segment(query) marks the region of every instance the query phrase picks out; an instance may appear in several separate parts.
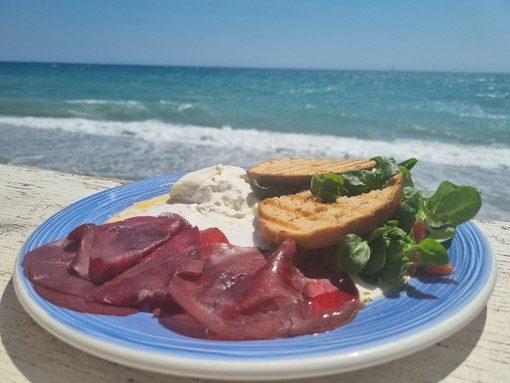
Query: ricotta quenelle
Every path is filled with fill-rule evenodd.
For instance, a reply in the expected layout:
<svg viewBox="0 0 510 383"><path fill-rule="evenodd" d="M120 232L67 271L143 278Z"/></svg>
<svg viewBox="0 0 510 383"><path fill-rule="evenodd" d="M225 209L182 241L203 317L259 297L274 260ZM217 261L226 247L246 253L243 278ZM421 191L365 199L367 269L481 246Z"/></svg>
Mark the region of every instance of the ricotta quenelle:
<svg viewBox="0 0 510 383"><path fill-rule="evenodd" d="M244 169L233 166L218 165L206 168L185 175L173 185L169 193L169 203L179 203L196 205L196 209L206 214L215 213L236 218L254 217L254 209L258 200L253 193L250 185L246 179L246 173Z"/></svg>
<svg viewBox="0 0 510 383"><path fill-rule="evenodd" d="M222 230L232 244L243 246L264 246L256 225L256 211L258 200L254 194L247 179L246 171L239 167L220 164L188 173L176 182L171 188L168 196L158 197L141 202L134 205L115 216L112 220L119 220L138 215L149 215L156 216L160 214L170 212L179 214L186 218L190 223L201 229L216 227Z"/></svg>

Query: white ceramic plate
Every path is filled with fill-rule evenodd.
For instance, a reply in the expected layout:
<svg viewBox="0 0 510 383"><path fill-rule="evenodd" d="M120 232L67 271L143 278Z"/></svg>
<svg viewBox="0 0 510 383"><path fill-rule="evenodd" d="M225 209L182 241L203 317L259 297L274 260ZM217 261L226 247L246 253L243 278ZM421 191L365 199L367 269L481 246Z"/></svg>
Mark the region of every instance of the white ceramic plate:
<svg viewBox="0 0 510 383"><path fill-rule="evenodd" d="M263 341L214 341L191 338L173 332L163 327L148 313L140 313L124 317L106 316L78 313L52 305L37 295L25 275L22 263L24 255L33 248L66 236L73 228L85 222L102 223L115 214L137 202L167 193L171 185L183 174L175 174L135 182L98 193L67 207L46 221L30 236L20 252L14 269L14 285L19 300L31 317L45 329L57 337L75 347L99 357L125 365L162 373L194 377L222 379L271 379L312 377L364 368L398 358L423 349L454 333L472 320L484 307L494 288L496 280L496 262L487 240L472 221L461 225L449 251L455 271L454 275L447 277L431 276L424 279L413 279L408 287L368 303L352 322L334 331L291 338Z"/></svg>

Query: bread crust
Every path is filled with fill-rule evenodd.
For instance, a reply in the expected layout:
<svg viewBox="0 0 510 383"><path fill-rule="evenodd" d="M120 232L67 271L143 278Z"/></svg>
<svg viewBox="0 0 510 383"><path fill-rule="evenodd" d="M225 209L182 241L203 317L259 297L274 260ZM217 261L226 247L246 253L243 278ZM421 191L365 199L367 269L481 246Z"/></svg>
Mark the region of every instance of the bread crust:
<svg viewBox="0 0 510 383"><path fill-rule="evenodd" d="M277 245L287 238L293 238L299 247L306 249L316 249L339 243L346 234L368 234L376 228L393 217L399 208L404 182L404 175L400 172L389 180L383 189L375 190L353 197L339 196L336 202L331 204L320 203L309 191L265 199L259 202L258 209L258 221L261 236L267 243Z"/></svg>
<svg viewBox="0 0 510 383"><path fill-rule="evenodd" d="M247 173L250 178L259 182L259 184L266 186L272 186L285 185L292 186L309 183L311 179L315 174L333 173L339 174L352 171L372 169L377 163L372 160L335 160L304 158L285 158L270 160L260 163L247 170Z"/></svg>

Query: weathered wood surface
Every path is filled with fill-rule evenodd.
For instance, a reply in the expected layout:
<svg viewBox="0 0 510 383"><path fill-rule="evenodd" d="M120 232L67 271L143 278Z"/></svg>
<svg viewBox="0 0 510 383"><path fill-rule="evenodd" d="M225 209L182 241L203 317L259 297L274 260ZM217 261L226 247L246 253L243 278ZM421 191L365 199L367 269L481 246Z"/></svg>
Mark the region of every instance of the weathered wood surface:
<svg viewBox="0 0 510 383"><path fill-rule="evenodd" d="M133 369L108 362L82 352L59 340L39 327L22 308L15 294L12 282L12 273L16 256L27 237L46 219L64 207L96 192L119 185L122 181L67 174L44 170L4 165L0 166L0 382L35 382L40 383L71 382L81 383L128 382L203 382L203 380L162 375ZM505 382L510 378L510 228L509 222L476 221L489 240L498 260L498 281L494 292L486 307L472 322L448 338L431 347L404 358L372 368L331 376L302 380L308 382L447 382Z"/></svg>

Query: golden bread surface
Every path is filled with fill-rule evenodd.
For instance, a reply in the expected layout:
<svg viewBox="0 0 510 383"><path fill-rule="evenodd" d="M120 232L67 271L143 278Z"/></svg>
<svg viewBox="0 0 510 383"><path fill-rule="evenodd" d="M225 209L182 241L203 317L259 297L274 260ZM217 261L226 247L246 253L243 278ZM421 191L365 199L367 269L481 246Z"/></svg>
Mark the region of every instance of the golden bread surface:
<svg viewBox="0 0 510 383"><path fill-rule="evenodd" d="M404 175L400 172L388 181L384 188L352 197L340 196L335 203L322 203L308 191L265 199L259 202L258 209L258 221L261 236L267 243L277 245L287 238L293 238L299 246L306 249L316 249L339 243L346 234L368 234L376 228L393 217L399 207L404 181Z"/></svg>
<svg viewBox="0 0 510 383"><path fill-rule="evenodd" d="M247 173L250 178L256 180L263 185L293 185L309 183L311 178L316 174L333 173L340 174L350 171L365 170L373 168L377 163L372 160L335 160L304 158L285 158L270 160L260 163L247 170Z"/></svg>

